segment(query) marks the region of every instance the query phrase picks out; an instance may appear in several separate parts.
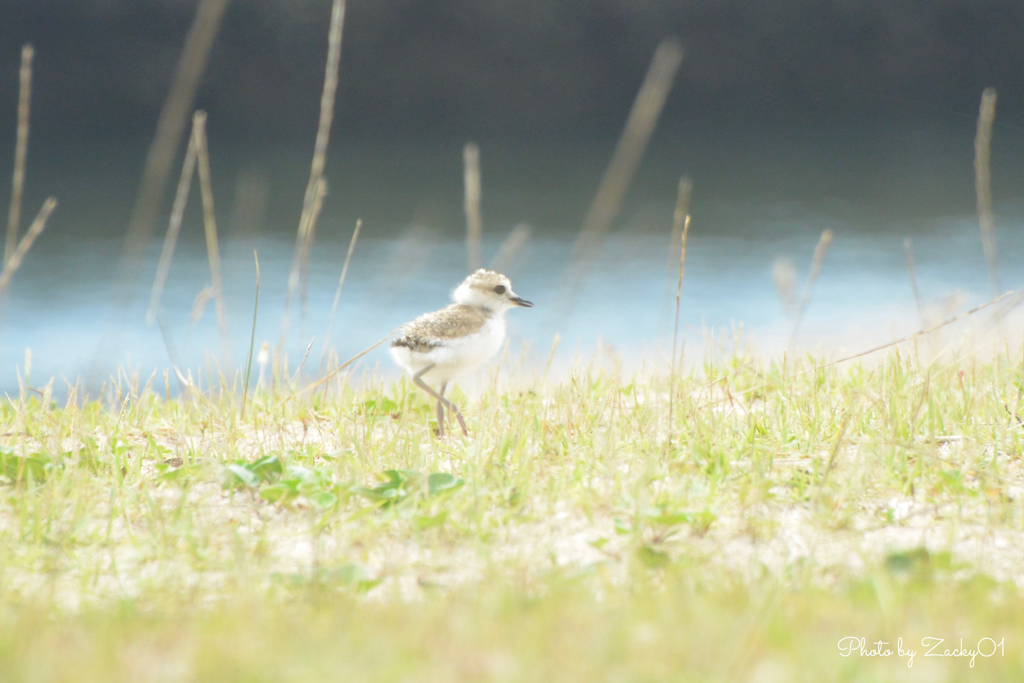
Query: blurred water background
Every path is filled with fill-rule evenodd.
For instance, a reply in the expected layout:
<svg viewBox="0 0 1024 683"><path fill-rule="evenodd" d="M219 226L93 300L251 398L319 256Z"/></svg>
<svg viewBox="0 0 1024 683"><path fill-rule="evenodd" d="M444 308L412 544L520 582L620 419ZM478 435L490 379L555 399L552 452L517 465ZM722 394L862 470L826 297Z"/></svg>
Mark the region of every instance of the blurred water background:
<svg viewBox="0 0 1024 683"><path fill-rule="evenodd" d="M993 298L975 213L974 140L980 90L994 84L1000 93L991 158L1001 289L1024 286L1024 83L1013 63L1024 12L1015 2L913 4L906 2L785 2L755 10L743 3L528 2L516 7L490 2L388 6L352 0L346 22L338 106L325 175L329 186L312 253L304 312L296 304L284 345L292 370L310 348L303 372L316 377L341 264L357 217L364 223L335 321L330 351L343 361L419 313L441 307L466 272L462 148L471 139L481 150L485 263L517 225L529 226L531 237L505 269L519 292L537 307L509 314L510 353L543 367L556 334L561 336L557 365L612 349L627 367L669 363L677 269L669 248L676 187L683 174L693 178L692 222L680 312L680 337L693 364L718 343L728 348L740 334L764 355L789 351L793 321L771 275L781 260L791 262L800 295L822 230L835 234L794 346L829 354L858 352ZM0 391L16 392L31 349L31 385L80 380L93 392L120 367L159 380L172 363L194 372L224 361L212 301L193 322L195 298L211 282L195 186L163 299L167 337L144 319L172 190L125 309L116 303L124 236L159 108L166 94L196 2L65 2L59 11L45 3L0 0L6 20L0 31L0 161L12 158L20 43L33 41L37 54L23 226L47 195L61 202L18 273L4 302L0 360ZM330 2L263 0L230 5L195 106L209 110L208 132L230 335L230 367L237 370L248 354L255 290L254 250L263 266L255 347L279 342L292 252L313 147ZM670 34L680 36L687 52L663 115L608 237L571 307L565 304L569 255L657 41ZM365 357L361 368L394 374L384 347ZM903 249L911 238L921 302L912 293Z"/></svg>
<svg viewBox="0 0 1024 683"><path fill-rule="evenodd" d="M696 178L681 308L681 336L698 361L712 334L728 347L741 329L754 349L768 354L786 351L793 322L772 279L773 265L786 258L794 265L796 294L802 291L818 237L827 228L835 233L797 340L800 350L857 351L922 328L904 255L904 238L911 238L919 287L932 322L993 297L975 218L968 210L952 213L950 194L968 209L973 192L970 125L960 132L960 151L889 159L856 145L822 161L820 149L788 149L777 170L752 182L750 165L770 166L759 146L720 159L721 187L704 181L683 145L659 144L651 153L612 232L568 313L564 300L570 251L609 150L586 146L525 150L482 144L486 262L516 225L528 225L532 236L505 269L520 294L534 301L537 308L510 312L510 350L536 364L545 362L555 334L561 335L559 358L592 355L599 342L635 367L642 361L666 365L671 344L677 266L669 251L675 183L683 171ZM163 298L169 342L144 318L161 241L154 239L128 310L115 306L122 232L133 197L133 156L120 157L107 148L38 172L63 202L17 276L7 304L0 387L14 392L30 348L33 385L57 376L95 388L122 366L147 378L177 362L184 370L206 368L209 357L223 362L213 302L192 322L195 299L211 281L197 197L193 195ZM337 313L330 348L343 361L378 340L400 323L442 306L467 269L462 210L461 147L456 143L406 148L349 150L338 142L330 191L312 255L305 313L295 303L284 349L294 369L312 341L304 374L317 375L336 286L356 216L364 222ZM255 292L254 250L259 254L262 276L256 343L278 344L294 244L292 233L301 194L303 149L286 150L254 160L213 146L213 159L233 368L241 366L248 352ZM1007 289L1024 282L1024 206L1004 201L997 208L1000 273ZM393 374L384 346L365 358L365 366ZM927 207L928 181L935 183L936 208ZM823 184L846 190L837 196L815 192ZM855 193L841 186L846 177L860 184Z"/></svg>

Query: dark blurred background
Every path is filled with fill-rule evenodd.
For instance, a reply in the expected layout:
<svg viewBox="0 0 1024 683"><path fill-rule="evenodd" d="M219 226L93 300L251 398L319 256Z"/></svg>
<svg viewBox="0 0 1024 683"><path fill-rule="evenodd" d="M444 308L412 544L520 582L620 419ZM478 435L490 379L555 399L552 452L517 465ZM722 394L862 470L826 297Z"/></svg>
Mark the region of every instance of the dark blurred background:
<svg viewBox="0 0 1024 683"><path fill-rule="evenodd" d="M855 0L777 0L773 2L649 0L469 0L348 1L338 128L354 135L391 138L508 136L525 139L616 134L658 40L677 35L687 46L687 57L663 127L678 132L711 125L825 125L942 120L950 113L972 114L982 87L996 85L1007 113L1021 110L1024 6L1012 0ZM31 41L38 49L36 132L43 138L149 135L197 3L186 0L4 0L0 37L5 53L0 91L7 102L15 92L17 47ZM317 112L331 3L325 0L235 0L225 17L200 98L225 137L251 142L308 140Z"/></svg>
<svg viewBox="0 0 1024 683"><path fill-rule="evenodd" d="M630 203L635 207L662 196L669 203L680 172L695 176L697 206L710 200L886 203L888 217L972 210L972 140L979 95L990 84L999 92L994 164L997 200L1019 196L1024 176L1012 159L1024 150L1024 40L1024 4L1011 0L778 0L774 2L649 0L395 1L350 0L345 24L338 109L329 173L334 191L324 216L369 217L368 230L388 232L421 215L441 230L461 230L461 214L442 205L459 190L462 143L471 139L481 142L488 214L505 222L529 218L542 229L575 226L587 205L658 40L677 35L687 54ZM120 185L136 177L196 5L188 0L0 0L0 132L0 153L5 159L12 144L19 47L29 41L37 47L29 189L33 197L52 192L73 200L109 208ZM235 0L227 12L196 104L209 111L215 171L230 198L240 175L266 176L271 188L269 230L292 229L315 131L330 9L329 0ZM115 167L102 170L107 188L85 190L76 180L98 155ZM100 225L68 227L95 232Z"/></svg>

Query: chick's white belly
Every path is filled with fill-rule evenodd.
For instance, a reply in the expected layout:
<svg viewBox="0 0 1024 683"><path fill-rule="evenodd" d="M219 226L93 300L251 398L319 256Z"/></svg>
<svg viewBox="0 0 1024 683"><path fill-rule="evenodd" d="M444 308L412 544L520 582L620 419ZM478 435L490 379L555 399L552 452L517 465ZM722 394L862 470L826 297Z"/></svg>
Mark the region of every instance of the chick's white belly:
<svg viewBox="0 0 1024 683"><path fill-rule="evenodd" d="M478 332L463 338L445 339L443 344L432 348L425 352L415 351L403 346L393 347L389 351L395 362L414 375L431 365L435 366L422 376L428 381L447 382L461 374L474 370L482 365L499 351L506 335L504 321L499 319L491 319Z"/></svg>

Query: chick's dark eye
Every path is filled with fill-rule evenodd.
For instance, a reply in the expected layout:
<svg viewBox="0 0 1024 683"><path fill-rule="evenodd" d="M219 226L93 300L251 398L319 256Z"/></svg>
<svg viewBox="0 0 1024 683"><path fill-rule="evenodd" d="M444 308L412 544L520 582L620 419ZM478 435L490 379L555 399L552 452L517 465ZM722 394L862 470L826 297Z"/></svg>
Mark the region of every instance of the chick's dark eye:
<svg viewBox="0 0 1024 683"><path fill-rule="evenodd" d="M506 289L504 285L498 285L494 287L493 291L498 294L501 295L505 293Z"/></svg>

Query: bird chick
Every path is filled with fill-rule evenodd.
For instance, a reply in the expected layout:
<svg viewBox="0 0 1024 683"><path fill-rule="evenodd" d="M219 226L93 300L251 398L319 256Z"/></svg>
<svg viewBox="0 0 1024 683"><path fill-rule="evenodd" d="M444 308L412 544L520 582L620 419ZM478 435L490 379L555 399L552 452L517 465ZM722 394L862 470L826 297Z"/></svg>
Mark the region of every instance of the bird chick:
<svg viewBox="0 0 1024 683"><path fill-rule="evenodd" d="M453 292L452 304L440 310L422 315L401 327L399 334L392 342L390 352L395 362L411 374L413 383L437 400L438 436L444 437L445 409L454 414L464 434L468 434L463 416L457 407L443 397L448 383L456 377L480 367L500 350L506 335L504 313L512 307L533 307L532 303L514 294L507 276L481 268L466 278ZM435 391L427 384L427 380L439 383L439 390Z"/></svg>

